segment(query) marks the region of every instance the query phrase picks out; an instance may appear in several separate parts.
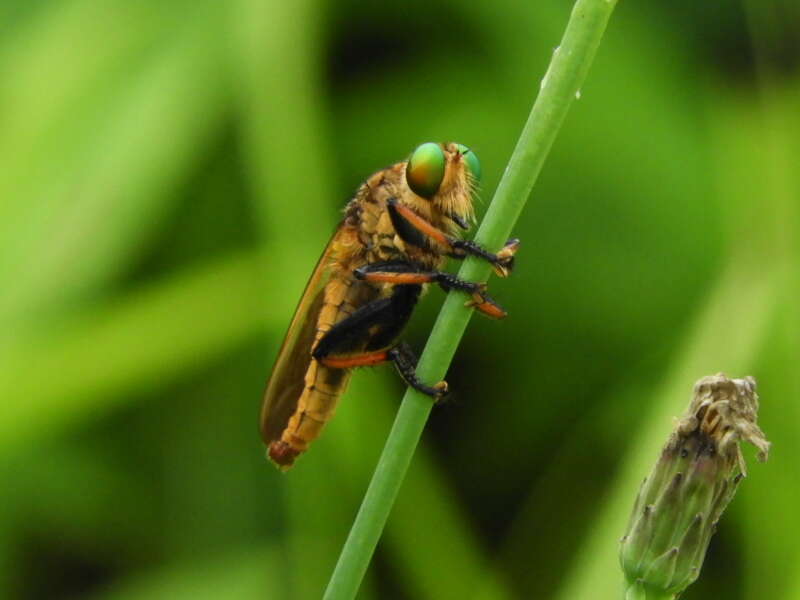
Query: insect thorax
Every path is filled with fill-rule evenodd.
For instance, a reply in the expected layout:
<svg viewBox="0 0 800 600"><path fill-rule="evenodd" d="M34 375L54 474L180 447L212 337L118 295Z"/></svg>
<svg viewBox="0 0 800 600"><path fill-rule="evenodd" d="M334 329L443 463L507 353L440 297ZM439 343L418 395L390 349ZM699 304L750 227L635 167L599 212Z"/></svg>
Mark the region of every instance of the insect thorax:
<svg viewBox="0 0 800 600"><path fill-rule="evenodd" d="M356 232L363 251L361 260L367 263L400 260L416 263L430 269L441 268L446 259L441 250L434 248L420 248L406 243L397 233L392 223L388 208L388 201L393 198L412 208L437 227L444 227L443 217L431 209L430 202L417 197L401 184L402 171L400 163L377 173L370 177L359 189L355 196L348 204L345 210L345 226L351 228Z"/></svg>

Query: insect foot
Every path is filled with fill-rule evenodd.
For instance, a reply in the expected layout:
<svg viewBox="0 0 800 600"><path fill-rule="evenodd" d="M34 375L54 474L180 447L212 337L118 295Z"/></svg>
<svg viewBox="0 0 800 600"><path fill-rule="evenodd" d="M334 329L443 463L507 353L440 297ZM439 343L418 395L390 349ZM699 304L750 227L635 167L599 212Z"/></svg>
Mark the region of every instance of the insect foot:
<svg viewBox="0 0 800 600"><path fill-rule="evenodd" d="M493 319L504 319L509 314L497 302L484 292L476 292L472 294L472 300L468 301L465 306L474 308L482 314Z"/></svg>
<svg viewBox="0 0 800 600"><path fill-rule="evenodd" d="M449 392L449 387L446 381L441 381L437 383L431 387L438 392L433 398L435 403L444 402Z"/></svg>
<svg viewBox="0 0 800 600"><path fill-rule="evenodd" d="M388 351L388 358L394 363L401 376L409 386L431 397L437 402L448 393L448 385L445 381L441 381L431 386L427 385L420 381L416 374L415 369L417 362L417 358L406 343L402 343Z"/></svg>
<svg viewBox="0 0 800 600"><path fill-rule="evenodd" d="M497 259L493 264L493 269L496 274L501 277L507 277L513 270L515 262L515 256L520 244L520 239L514 238L507 241L503 248L496 255Z"/></svg>

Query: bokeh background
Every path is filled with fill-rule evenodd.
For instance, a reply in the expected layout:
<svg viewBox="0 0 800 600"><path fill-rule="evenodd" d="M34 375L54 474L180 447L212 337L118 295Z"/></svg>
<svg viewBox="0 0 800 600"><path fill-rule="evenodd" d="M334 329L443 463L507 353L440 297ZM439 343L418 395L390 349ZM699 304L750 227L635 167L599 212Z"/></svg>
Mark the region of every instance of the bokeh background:
<svg viewBox="0 0 800 600"><path fill-rule="evenodd" d="M319 599L402 396L402 385L389 367L360 371L325 434L287 476L267 464L256 428L264 383L301 290L352 191L372 172L406 156L422 140L455 140L472 146L484 164L481 215L500 177L570 12L567 0L470 2L411 0L395 3L247 0L225 2L176 0L4 0L0 6L0 558L0 597L30 599ZM490 285L511 316L503 323L474 318L449 373L453 400L435 411L359 597L365 599L614 599L621 594L616 545L638 486L699 377L717 372L758 377L762 402L761 424L774 444L772 459L751 469L712 543L701 579L685 598L800 599L800 402L800 250L800 4L793 0L682 2L640 1L619 5L581 95L574 104L515 233L524 241L514 277ZM421 349L443 298L433 289L415 314L407 339Z"/></svg>

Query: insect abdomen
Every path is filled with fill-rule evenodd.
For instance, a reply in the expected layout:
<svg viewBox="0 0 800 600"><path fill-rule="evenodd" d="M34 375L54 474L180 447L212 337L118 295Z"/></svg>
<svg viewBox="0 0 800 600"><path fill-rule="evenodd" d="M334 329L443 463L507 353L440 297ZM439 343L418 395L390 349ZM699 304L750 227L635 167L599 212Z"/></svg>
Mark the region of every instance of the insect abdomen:
<svg viewBox="0 0 800 600"><path fill-rule="evenodd" d="M306 386L298 402L297 409L291 417L279 440L273 441L269 448L269 454L273 461L283 467L290 467L298 455L306 451L311 442L319 436L326 422L333 417L339 397L344 393L350 376L350 371L343 369L332 369L312 360L306 375Z"/></svg>
<svg viewBox="0 0 800 600"><path fill-rule="evenodd" d="M311 358L304 378L305 386L296 407L279 439L272 442L269 447L270 458L281 467L289 468L298 456L307 450L311 442L319 436L326 422L333 417L339 397L344 393L351 373L349 369L330 368ZM334 276L326 286L324 292L324 301L317 319L317 331L312 349L332 326L350 315L363 300L361 297L368 288L348 276Z"/></svg>

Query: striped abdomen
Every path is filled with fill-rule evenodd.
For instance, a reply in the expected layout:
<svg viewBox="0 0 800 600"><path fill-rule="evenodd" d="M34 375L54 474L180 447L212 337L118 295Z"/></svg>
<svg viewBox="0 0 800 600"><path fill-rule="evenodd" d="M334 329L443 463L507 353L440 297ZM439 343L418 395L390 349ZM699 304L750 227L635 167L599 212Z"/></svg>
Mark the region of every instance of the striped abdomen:
<svg viewBox="0 0 800 600"><path fill-rule="evenodd" d="M269 447L270 456L277 464L290 467L297 456L307 450L311 442L319 436L326 422L332 418L339 398L345 391L351 374L350 369L328 367L311 358L309 353L309 360L304 379L304 386L295 408L278 440L272 442ZM346 318L377 293L375 289L354 279L349 273L340 271L333 276L321 292L322 299L316 322L316 331L311 351L332 326Z"/></svg>

